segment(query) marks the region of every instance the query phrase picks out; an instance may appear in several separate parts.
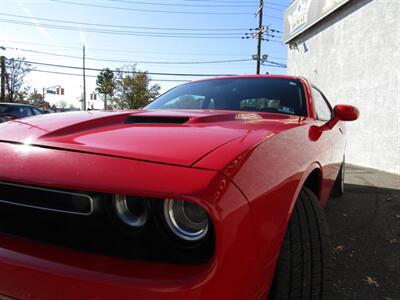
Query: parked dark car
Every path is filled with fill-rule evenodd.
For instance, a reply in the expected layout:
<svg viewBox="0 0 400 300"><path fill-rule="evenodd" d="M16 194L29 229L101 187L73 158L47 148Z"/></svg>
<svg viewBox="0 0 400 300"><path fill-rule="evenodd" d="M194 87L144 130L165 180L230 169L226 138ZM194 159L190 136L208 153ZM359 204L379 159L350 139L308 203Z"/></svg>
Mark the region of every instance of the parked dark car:
<svg viewBox="0 0 400 300"><path fill-rule="evenodd" d="M13 103L0 103L0 123L12 120L17 119L43 114L43 112L39 109L33 106L29 105Z"/></svg>

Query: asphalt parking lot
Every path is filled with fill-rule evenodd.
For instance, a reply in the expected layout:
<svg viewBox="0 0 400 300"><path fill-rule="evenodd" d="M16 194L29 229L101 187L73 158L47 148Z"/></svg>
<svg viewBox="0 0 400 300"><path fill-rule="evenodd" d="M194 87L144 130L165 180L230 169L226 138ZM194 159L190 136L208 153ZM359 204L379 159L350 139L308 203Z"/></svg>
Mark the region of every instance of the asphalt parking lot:
<svg viewBox="0 0 400 300"><path fill-rule="evenodd" d="M326 213L333 239L333 247L335 267L335 283L336 299L367 299L400 300L400 176L371 169L348 165L346 171L345 196L331 199L326 209Z"/></svg>

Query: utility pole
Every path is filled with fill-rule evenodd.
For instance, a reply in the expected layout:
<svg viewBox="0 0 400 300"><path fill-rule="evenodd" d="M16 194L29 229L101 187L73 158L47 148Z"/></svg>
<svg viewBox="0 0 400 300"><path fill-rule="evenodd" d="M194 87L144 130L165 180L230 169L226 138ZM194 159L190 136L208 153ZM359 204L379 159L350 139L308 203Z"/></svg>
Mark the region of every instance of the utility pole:
<svg viewBox="0 0 400 300"><path fill-rule="evenodd" d="M259 17L259 23L257 37L257 57L256 64L257 62L256 69L256 74L260 74L261 56L261 45L263 34L263 0L259 0L259 8L257 13Z"/></svg>
<svg viewBox="0 0 400 300"><path fill-rule="evenodd" d="M85 45L83 45L83 97L82 102L83 100L82 106L82 110L86 110L86 78L85 71L86 73L85 62Z"/></svg>
<svg viewBox="0 0 400 300"><path fill-rule="evenodd" d="M1 87L0 98L0 102L5 102L5 95L6 81L5 58L6 57L2 56L0 58L0 69L1 76L0 74L1 80Z"/></svg>
<svg viewBox="0 0 400 300"><path fill-rule="evenodd" d="M43 111L45 108L45 97L46 91L44 87L43 86L42 93L42 107Z"/></svg>

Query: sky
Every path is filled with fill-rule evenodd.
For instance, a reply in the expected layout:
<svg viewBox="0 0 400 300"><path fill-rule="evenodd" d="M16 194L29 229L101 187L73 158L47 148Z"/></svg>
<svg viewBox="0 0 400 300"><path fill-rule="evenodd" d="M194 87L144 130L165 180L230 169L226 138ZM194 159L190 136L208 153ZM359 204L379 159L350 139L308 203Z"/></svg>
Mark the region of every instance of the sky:
<svg viewBox="0 0 400 300"><path fill-rule="evenodd" d="M97 69L107 68L114 69L136 64L136 69L153 73L196 74L255 74L256 62L250 58L256 53L256 39L241 39L250 29L258 27L258 19L255 15L258 9L259 0L66 0L0 0L0 46L7 48L0 53L8 58L15 57L24 57L31 62L34 70L27 76L26 85L36 89L40 92L45 88L58 85L64 88L65 95L46 95L46 100L53 104L64 101L79 108L82 93L83 77L56 73L82 74L82 49L84 44L86 51L86 67ZM283 12L290 5L291 0L269 0L264 2L263 25L282 32L283 26ZM285 65L287 58L287 46L282 43L282 33L270 32L275 35L262 43L262 53L268 55L268 60ZM154 83L159 83L163 92L185 81L203 78L192 76L150 75ZM101 100L89 101L89 95L95 90L98 71L87 70L86 91L89 107L99 108L103 106ZM268 66L262 66L261 73L285 74L287 68ZM42 63L76 67L76 69L42 65ZM218 61L231 61L235 62L214 63Z"/></svg>

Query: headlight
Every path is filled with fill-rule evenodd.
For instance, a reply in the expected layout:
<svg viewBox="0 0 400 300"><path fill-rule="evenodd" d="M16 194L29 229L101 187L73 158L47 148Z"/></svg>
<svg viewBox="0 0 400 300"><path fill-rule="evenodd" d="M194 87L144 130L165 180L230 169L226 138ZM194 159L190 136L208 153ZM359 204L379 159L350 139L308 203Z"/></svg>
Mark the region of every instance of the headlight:
<svg viewBox="0 0 400 300"><path fill-rule="evenodd" d="M186 201L167 199L166 198L164 202L163 211L164 217L167 223L169 228L175 235L184 240L191 241L196 241L200 240L206 236L208 231L209 225L209 219L206 211L199 206L193 203Z"/></svg>
<svg viewBox="0 0 400 300"><path fill-rule="evenodd" d="M130 227L134 228L138 228L143 226L146 222L148 218L148 207L146 199L127 196L125 195L114 195L113 204L114 211L117 216L122 222Z"/></svg>

